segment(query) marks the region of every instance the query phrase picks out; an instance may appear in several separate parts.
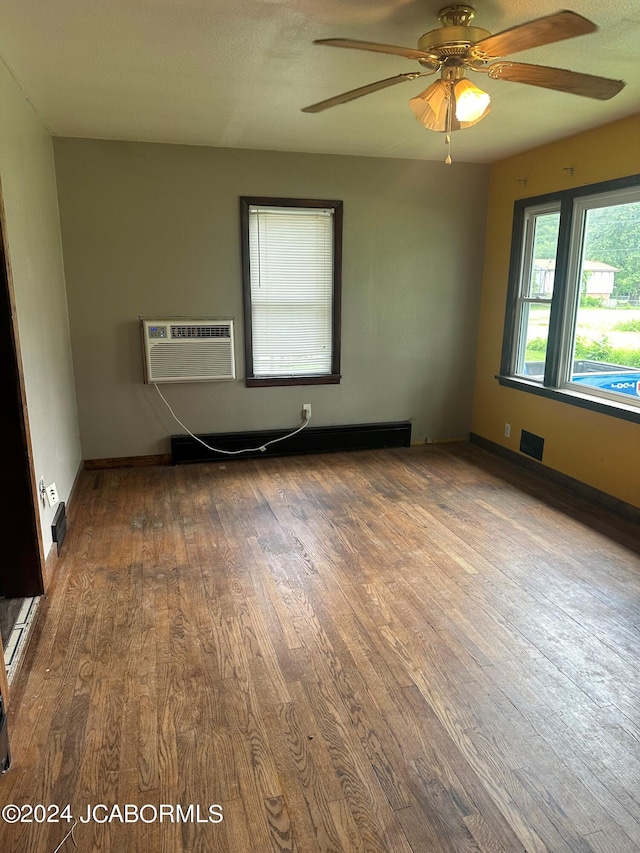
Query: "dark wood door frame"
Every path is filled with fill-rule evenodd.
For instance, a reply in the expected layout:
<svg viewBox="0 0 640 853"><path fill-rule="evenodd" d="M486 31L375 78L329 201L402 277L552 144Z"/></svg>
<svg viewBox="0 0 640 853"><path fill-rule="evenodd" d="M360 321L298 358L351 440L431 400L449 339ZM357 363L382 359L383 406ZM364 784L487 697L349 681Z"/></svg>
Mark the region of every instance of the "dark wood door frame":
<svg viewBox="0 0 640 853"><path fill-rule="evenodd" d="M0 418L0 446L3 450L4 487L0 492L0 514L6 534L0 546L0 593L6 597L28 597L44 594L44 557L41 533L36 479L34 470L18 332L15 316L15 303L2 190L0 185L0 386L2 390L3 403Z"/></svg>

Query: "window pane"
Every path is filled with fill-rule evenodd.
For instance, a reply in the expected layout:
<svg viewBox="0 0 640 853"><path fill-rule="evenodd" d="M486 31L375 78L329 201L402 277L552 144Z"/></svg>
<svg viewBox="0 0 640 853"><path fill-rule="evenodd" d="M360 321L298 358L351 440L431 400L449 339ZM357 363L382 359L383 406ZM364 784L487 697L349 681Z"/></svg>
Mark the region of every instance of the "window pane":
<svg viewBox="0 0 640 853"><path fill-rule="evenodd" d="M523 308L523 340L521 348L522 360L518 373L534 379L543 380L548 339L550 312L550 304L524 303Z"/></svg>
<svg viewBox="0 0 640 853"><path fill-rule="evenodd" d="M553 294L560 215L558 211L542 212L531 210L526 214L525 219L522 274L519 305L520 317L516 356L516 374L542 381L544 376L550 314L550 304Z"/></svg>
<svg viewBox="0 0 640 853"><path fill-rule="evenodd" d="M252 205L249 209L249 232L253 376L260 378L290 376L329 375L332 370L333 278L334 251L333 240L333 210L328 208L272 207Z"/></svg>
<svg viewBox="0 0 640 853"><path fill-rule="evenodd" d="M559 212L535 215L532 222L533 234L533 243L531 255L531 264L525 293L523 295L533 297L551 298L554 284L558 236L560 216Z"/></svg>
<svg viewBox="0 0 640 853"><path fill-rule="evenodd" d="M579 275L579 301L577 307L570 380L608 393L627 395L638 401L640 391L640 201L588 209L584 215L584 234Z"/></svg>

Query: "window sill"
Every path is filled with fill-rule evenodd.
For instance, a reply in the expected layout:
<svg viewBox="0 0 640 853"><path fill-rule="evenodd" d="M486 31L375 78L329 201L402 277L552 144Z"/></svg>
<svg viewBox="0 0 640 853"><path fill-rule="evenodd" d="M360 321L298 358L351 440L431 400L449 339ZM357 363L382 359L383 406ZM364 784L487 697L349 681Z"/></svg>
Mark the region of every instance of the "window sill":
<svg viewBox="0 0 640 853"><path fill-rule="evenodd" d="M614 417L637 423L640 423L640 408L612 400L607 400L580 392L564 388L560 389L546 387L537 382L518 377L498 375L495 377L502 386L513 388L568 404L598 412Z"/></svg>
<svg viewBox="0 0 640 853"><path fill-rule="evenodd" d="M296 386L330 384L339 384L341 380L341 374L326 374L328 375L306 376L294 376L272 377L256 378L258 377L246 377L245 382L246 387Z"/></svg>

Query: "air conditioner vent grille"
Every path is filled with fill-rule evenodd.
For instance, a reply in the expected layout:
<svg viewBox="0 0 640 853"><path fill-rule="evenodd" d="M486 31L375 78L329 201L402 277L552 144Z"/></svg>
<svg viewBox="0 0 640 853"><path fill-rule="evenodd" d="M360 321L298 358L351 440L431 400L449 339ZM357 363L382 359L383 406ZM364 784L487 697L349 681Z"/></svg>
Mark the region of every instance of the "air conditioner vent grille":
<svg viewBox="0 0 640 853"><path fill-rule="evenodd" d="M145 365L145 383L225 380L235 380L235 366L233 328L233 320L195 318L183 319L172 318L163 320L141 320Z"/></svg>
<svg viewBox="0 0 640 853"><path fill-rule="evenodd" d="M224 325L170 325L172 339L183 339L224 338L230 338L230 329L227 323Z"/></svg>
<svg viewBox="0 0 640 853"><path fill-rule="evenodd" d="M233 374L233 366L231 353L227 343L214 341L201 343L197 341L186 341L177 347L169 342L160 342L151 349L150 360L152 376L161 377L165 379L189 379L196 376L200 379L213 379Z"/></svg>

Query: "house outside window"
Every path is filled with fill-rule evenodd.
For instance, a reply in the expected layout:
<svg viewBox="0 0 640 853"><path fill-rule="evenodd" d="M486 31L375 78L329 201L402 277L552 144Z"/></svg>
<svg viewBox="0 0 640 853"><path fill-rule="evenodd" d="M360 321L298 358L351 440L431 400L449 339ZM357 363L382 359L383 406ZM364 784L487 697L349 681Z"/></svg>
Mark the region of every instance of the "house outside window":
<svg viewBox="0 0 640 853"><path fill-rule="evenodd" d="M242 256L243 266L246 374L246 384L250 386L326 384L340 382L340 341L342 202L338 201L250 197L241 197Z"/></svg>
<svg viewBox="0 0 640 853"><path fill-rule="evenodd" d="M515 202L509 287L499 382L503 384L640 421L640 175Z"/></svg>

